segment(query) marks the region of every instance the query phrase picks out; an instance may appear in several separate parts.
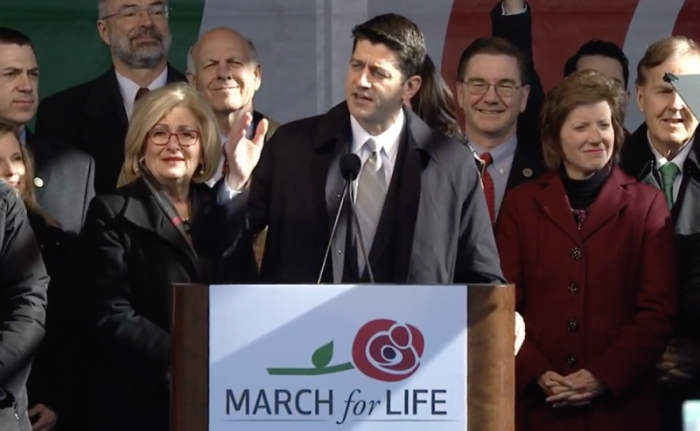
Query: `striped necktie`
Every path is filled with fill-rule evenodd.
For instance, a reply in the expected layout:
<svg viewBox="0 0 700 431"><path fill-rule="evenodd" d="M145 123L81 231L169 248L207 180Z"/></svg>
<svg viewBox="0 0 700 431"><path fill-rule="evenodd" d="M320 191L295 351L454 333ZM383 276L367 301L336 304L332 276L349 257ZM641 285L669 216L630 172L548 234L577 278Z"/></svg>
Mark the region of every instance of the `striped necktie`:
<svg viewBox="0 0 700 431"><path fill-rule="evenodd" d="M369 254L381 215L387 191L386 181L379 147L374 139L372 137L363 145L370 151L371 155L363 165L359 175L356 203L358 222L360 229L360 236L366 252ZM361 248L357 246L358 256L358 268L361 274L364 270L365 263Z"/></svg>

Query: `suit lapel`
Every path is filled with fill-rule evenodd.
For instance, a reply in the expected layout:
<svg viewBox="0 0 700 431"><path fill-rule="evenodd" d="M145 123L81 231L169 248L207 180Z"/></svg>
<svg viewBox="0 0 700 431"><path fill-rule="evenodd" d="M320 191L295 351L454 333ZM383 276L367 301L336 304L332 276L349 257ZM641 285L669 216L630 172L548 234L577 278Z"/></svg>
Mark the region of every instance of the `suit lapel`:
<svg viewBox="0 0 700 431"><path fill-rule="evenodd" d="M584 241L592 235L611 219L615 217L628 203L631 197L629 193L622 187L627 184L633 181L624 176L622 172L617 166L613 166L612 170L603 185L591 208L589 213L582 225L581 232L581 236Z"/></svg>
<svg viewBox="0 0 700 431"><path fill-rule="evenodd" d="M518 140L506 188L508 190L527 181L537 178L545 171L541 148L532 146L522 134L518 134Z"/></svg>
<svg viewBox="0 0 700 431"><path fill-rule="evenodd" d="M697 212L700 207L700 167L697 153L700 146L696 146L695 140L693 146L684 164L683 171L683 176L677 199L672 209L672 214L676 231L684 234L697 232Z"/></svg>
<svg viewBox="0 0 700 431"><path fill-rule="evenodd" d="M313 145L313 156L311 164L311 175L314 200L318 217L327 227L327 234L330 235L340 201L337 197L337 190L343 190L343 180L340 174L336 175L329 175L329 170L337 165L336 161L344 154L350 152L351 133L350 120L350 114L344 101L330 110L320 121Z"/></svg>
<svg viewBox="0 0 700 431"><path fill-rule="evenodd" d="M30 151L34 161L35 167L35 171L34 178L31 179L36 195L37 202L44 202L44 195L48 185L52 184L52 168L54 165L49 161L55 158L55 154L51 151L51 146L44 143L40 143L32 131L27 126L26 131L26 146Z"/></svg>
<svg viewBox="0 0 700 431"><path fill-rule="evenodd" d="M168 242L183 254L190 265L190 271L199 278L200 273L199 270L198 259L189 243L180 233L162 211L141 180L138 180L131 185L132 189L132 193L129 197L123 213L124 217L135 225L145 230L153 233L164 240Z"/></svg>
<svg viewBox="0 0 700 431"><path fill-rule="evenodd" d="M567 199L566 192L560 179L556 172L550 172L544 176L539 180L544 187L536 193L535 198L541 208L554 223L575 242L580 243L581 239L577 228Z"/></svg>

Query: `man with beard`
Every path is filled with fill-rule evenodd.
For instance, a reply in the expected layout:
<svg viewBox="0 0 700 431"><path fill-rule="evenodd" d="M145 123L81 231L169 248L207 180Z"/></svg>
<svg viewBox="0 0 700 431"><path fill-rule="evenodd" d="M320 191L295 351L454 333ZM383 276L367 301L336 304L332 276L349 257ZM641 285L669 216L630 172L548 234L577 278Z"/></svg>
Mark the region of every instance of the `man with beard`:
<svg viewBox="0 0 700 431"><path fill-rule="evenodd" d="M169 8L165 1L99 0L97 27L100 37L109 46L113 67L94 80L68 89L42 100L37 113L36 130L38 135L70 147L76 147L92 155L96 162L95 189L98 194L114 190L124 159L124 141L128 123L136 100L145 93L171 83L185 80L185 76L167 64L167 55L171 42L171 37L168 22Z"/></svg>

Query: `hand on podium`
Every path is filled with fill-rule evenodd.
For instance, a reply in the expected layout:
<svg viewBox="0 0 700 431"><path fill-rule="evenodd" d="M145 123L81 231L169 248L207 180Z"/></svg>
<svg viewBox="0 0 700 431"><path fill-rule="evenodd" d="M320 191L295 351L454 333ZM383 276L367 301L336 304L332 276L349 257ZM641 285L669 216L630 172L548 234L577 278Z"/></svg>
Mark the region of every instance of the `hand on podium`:
<svg viewBox="0 0 700 431"><path fill-rule="evenodd" d="M526 331L524 321L521 315L516 312L515 315L515 353L516 357L525 339Z"/></svg>

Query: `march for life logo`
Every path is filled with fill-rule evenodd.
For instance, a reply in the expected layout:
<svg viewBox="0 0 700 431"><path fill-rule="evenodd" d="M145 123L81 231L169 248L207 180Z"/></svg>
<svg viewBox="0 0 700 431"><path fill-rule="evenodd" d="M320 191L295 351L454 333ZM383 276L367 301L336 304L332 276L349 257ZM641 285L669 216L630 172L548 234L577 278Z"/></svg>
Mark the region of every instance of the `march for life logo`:
<svg viewBox="0 0 700 431"><path fill-rule="evenodd" d="M283 289L251 287L250 298L260 295L275 303L268 311L240 311L249 318L248 328L254 332L262 325L268 327L257 337L250 336L240 315L226 312L229 322L222 316L219 330L212 327L214 320L210 321L210 430L355 430L359 431L464 430L466 422L466 292L459 294L459 288L411 287L400 305L396 303L397 286L383 286L372 289L337 286L312 287L288 286ZM224 326L247 341L226 356L217 358L213 345ZM210 304L210 315L214 316L227 300L220 298ZM265 316L278 320L278 325L265 324ZM440 291L447 298L435 299ZM255 301L258 309L266 302Z"/></svg>

